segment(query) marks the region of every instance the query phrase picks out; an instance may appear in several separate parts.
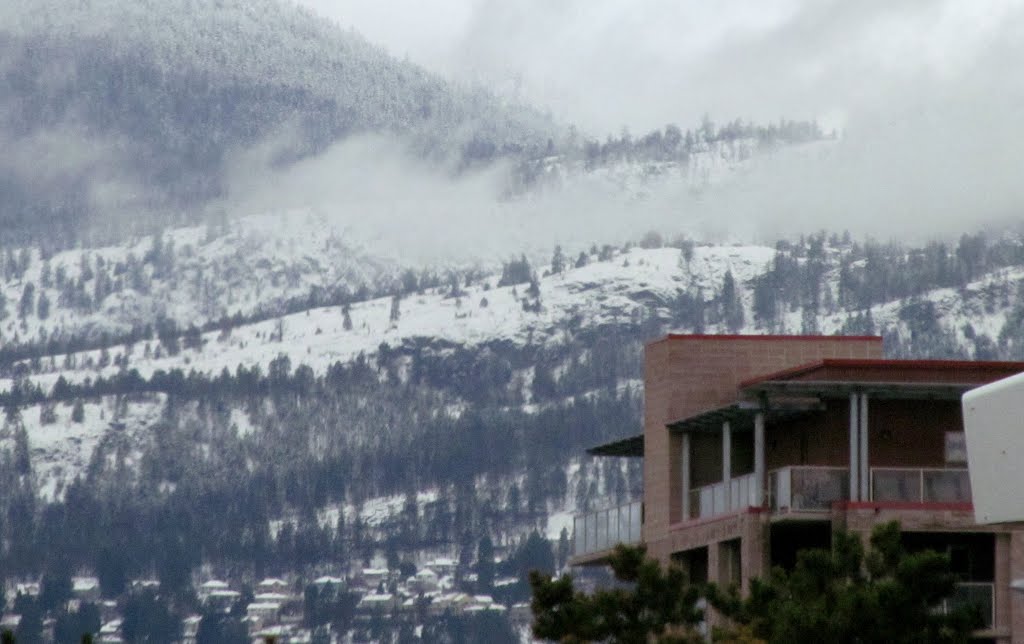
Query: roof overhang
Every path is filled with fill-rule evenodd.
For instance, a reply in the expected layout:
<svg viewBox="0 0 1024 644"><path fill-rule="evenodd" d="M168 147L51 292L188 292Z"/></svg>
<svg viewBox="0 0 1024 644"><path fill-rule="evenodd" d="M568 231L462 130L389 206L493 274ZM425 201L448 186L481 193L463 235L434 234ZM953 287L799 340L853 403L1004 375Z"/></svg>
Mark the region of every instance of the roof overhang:
<svg viewBox="0 0 1024 644"><path fill-rule="evenodd" d="M586 450L587 453L593 456L638 457L643 457L644 453L644 438L643 434L637 435L593 447Z"/></svg>
<svg viewBox="0 0 1024 644"><path fill-rule="evenodd" d="M910 399L959 400L963 393L977 387L979 383L933 383L883 382L861 382L822 380L818 381L785 380L768 380L749 385L742 389L745 394L756 396L799 396L825 398L840 398L859 393L877 399Z"/></svg>
<svg viewBox="0 0 1024 644"><path fill-rule="evenodd" d="M764 412L767 423L790 419L823 410L824 406L815 396L804 399L796 398L790 400L766 402L742 401L710 410L666 424L669 430L680 432L716 432L721 431L723 423L729 422L733 429L741 430L752 427L754 416L760 412Z"/></svg>

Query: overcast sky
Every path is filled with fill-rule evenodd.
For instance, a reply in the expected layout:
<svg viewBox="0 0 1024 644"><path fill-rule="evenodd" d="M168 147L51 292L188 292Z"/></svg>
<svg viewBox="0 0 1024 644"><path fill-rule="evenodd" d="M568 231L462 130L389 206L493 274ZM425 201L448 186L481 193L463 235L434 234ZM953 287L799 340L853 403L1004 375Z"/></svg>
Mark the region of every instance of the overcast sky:
<svg viewBox="0 0 1024 644"><path fill-rule="evenodd" d="M877 114L882 107L914 101L923 85L934 91L987 77L1017 76L1020 59L1001 59L1001 54L1020 53L1022 3L975 0L945 1L795 0L469 0L299 0L400 55L453 78L480 80L503 91L512 91L597 135L626 126L641 132L673 121L685 125L697 123L705 112L717 119L819 118L826 126L844 126L862 114Z"/></svg>
<svg viewBox="0 0 1024 644"><path fill-rule="evenodd" d="M657 210L649 205L611 208L606 220L621 223L623 211L646 226L701 235L698 222L719 222L723 236L766 241L824 228L875 236L922 240L1024 221L1024 125L1024 1L940 0L480 0L298 0L392 51L452 78L478 80L503 92L511 92L600 138L625 126L637 135L670 122L694 128L705 113L718 123L737 118L761 123L779 119L818 119L826 129L839 128L843 136L826 157L798 155L785 162L773 163L696 201L667 195ZM552 206L550 221L575 211L592 231L600 218L592 202Z"/></svg>

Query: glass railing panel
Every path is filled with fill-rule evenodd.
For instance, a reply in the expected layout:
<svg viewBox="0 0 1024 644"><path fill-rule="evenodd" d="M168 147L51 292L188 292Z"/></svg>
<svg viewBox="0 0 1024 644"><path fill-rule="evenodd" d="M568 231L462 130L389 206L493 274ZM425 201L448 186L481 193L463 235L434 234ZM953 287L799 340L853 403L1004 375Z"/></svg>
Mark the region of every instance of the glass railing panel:
<svg viewBox="0 0 1024 644"><path fill-rule="evenodd" d="M968 503L972 501L969 476L966 469L948 470L924 470L923 475L923 482L924 502L939 503Z"/></svg>
<svg viewBox="0 0 1024 644"><path fill-rule="evenodd" d="M751 500L751 496L753 479L751 474L747 474L733 479L729 483L729 505L726 511L732 511L744 509L752 505Z"/></svg>
<svg viewBox="0 0 1024 644"><path fill-rule="evenodd" d="M791 505L791 468L787 467L769 472L770 507L773 512L781 510L788 510Z"/></svg>
<svg viewBox="0 0 1024 644"><path fill-rule="evenodd" d="M638 543L641 539L642 513L642 506L641 502L634 502L629 505L630 514L629 517L629 528L628 535L630 543Z"/></svg>
<svg viewBox="0 0 1024 644"><path fill-rule="evenodd" d="M724 483L719 483L712 486L713 496L713 503L711 513L707 516L714 516L723 513L727 511L728 495L728 486Z"/></svg>
<svg viewBox="0 0 1024 644"><path fill-rule="evenodd" d="M834 468L802 467L789 468L790 478L788 489L789 495L789 506L790 510L807 511L830 511L833 503L849 499L849 476L847 470Z"/></svg>
<svg viewBox="0 0 1024 644"><path fill-rule="evenodd" d="M626 505L614 514L617 525L615 534L618 541L627 542L631 542L630 533L630 506Z"/></svg>
<svg viewBox="0 0 1024 644"><path fill-rule="evenodd" d="M587 516L587 548L586 552L593 552L599 550L597 539L597 513L592 513Z"/></svg>
<svg viewBox="0 0 1024 644"><path fill-rule="evenodd" d="M699 489L698 517L706 517L714 515L714 486L707 486Z"/></svg>
<svg viewBox="0 0 1024 644"><path fill-rule="evenodd" d="M805 512L823 512L830 511L834 503L849 499L849 474L847 468L824 466L788 466L769 472L768 479L769 508L774 512L800 511Z"/></svg>
<svg viewBox="0 0 1024 644"><path fill-rule="evenodd" d="M922 499L922 472L918 469L871 469L872 479L871 484L872 500L887 502L903 502L920 503Z"/></svg>
<svg viewBox="0 0 1024 644"><path fill-rule="evenodd" d="M573 552L576 553L586 552L586 550L585 516L576 516L573 520Z"/></svg>
<svg viewBox="0 0 1024 644"><path fill-rule="evenodd" d="M574 517L573 553L578 556L610 549L619 543L635 543L640 540L642 523L642 502L635 501L614 508L596 511Z"/></svg>
<svg viewBox="0 0 1024 644"><path fill-rule="evenodd" d="M969 503L971 499L969 476L967 469L927 468L871 468L872 500L888 502L931 503Z"/></svg>

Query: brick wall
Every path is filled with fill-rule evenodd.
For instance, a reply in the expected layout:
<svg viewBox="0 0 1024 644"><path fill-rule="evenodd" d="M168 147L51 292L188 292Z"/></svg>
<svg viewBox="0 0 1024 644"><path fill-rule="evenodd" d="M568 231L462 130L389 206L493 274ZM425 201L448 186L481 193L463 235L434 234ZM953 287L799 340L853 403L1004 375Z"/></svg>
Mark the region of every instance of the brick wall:
<svg viewBox="0 0 1024 644"><path fill-rule="evenodd" d="M673 335L647 345L645 352L645 423L644 493L645 507L644 539L652 553L666 560L671 546L665 542L671 524L681 520L680 439L665 428L667 423L735 401L738 384L744 380L828 358L882 358L881 338L859 338L820 336L687 336Z"/></svg>

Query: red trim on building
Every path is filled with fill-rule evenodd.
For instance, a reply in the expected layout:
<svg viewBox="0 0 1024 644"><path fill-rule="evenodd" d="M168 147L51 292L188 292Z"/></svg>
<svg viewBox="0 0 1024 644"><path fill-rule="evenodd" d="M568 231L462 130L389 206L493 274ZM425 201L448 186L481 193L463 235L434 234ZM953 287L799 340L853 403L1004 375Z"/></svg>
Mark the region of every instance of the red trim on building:
<svg viewBox="0 0 1024 644"><path fill-rule="evenodd" d="M780 380L789 380L802 375L829 368L880 369L896 372L902 370L931 371L957 371L961 370L1003 373L1010 375L1024 371L1024 362L1010 361L930 360L872 359L824 359L741 381L739 387L744 388L765 382Z"/></svg>
<svg viewBox="0 0 1024 644"><path fill-rule="evenodd" d="M763 382L778 380L786 380L791 378L818 370L826 366L824 361L816 361L792 367L760 376L756 376L739 382L739 388L743 388Z"/></svg>
<svg viewBox="0 0 1024 644"><path fill-rule="evenodd" d="M1024 369L1024 361L984 361L962 360L933 360L911 359L826 359L820 362L823 367L861 367L898 369L902 368L943 370L952 369L966 369L999 371L1011 369Z"/></svg>
<svg viewBox="0 0 1024 644"><path fill-rule="evenodd" d="M841 501L833 504L833 506L843 510L871 509L878 510L893 510L954 511L973 511L973 503L967 502L929 503L899 502L851 501Z"/></svg>
<svg viewBox="0 0 1024 644"><path fill-rule="evenodd" d="M654 342L670 340L745 340L768 341L816 341L820 340L835 341L873 341L882 342L882 336L823 335L789 335L725 334L720 335L712 334L688 334L670 333L660 340Z"/></svg>

